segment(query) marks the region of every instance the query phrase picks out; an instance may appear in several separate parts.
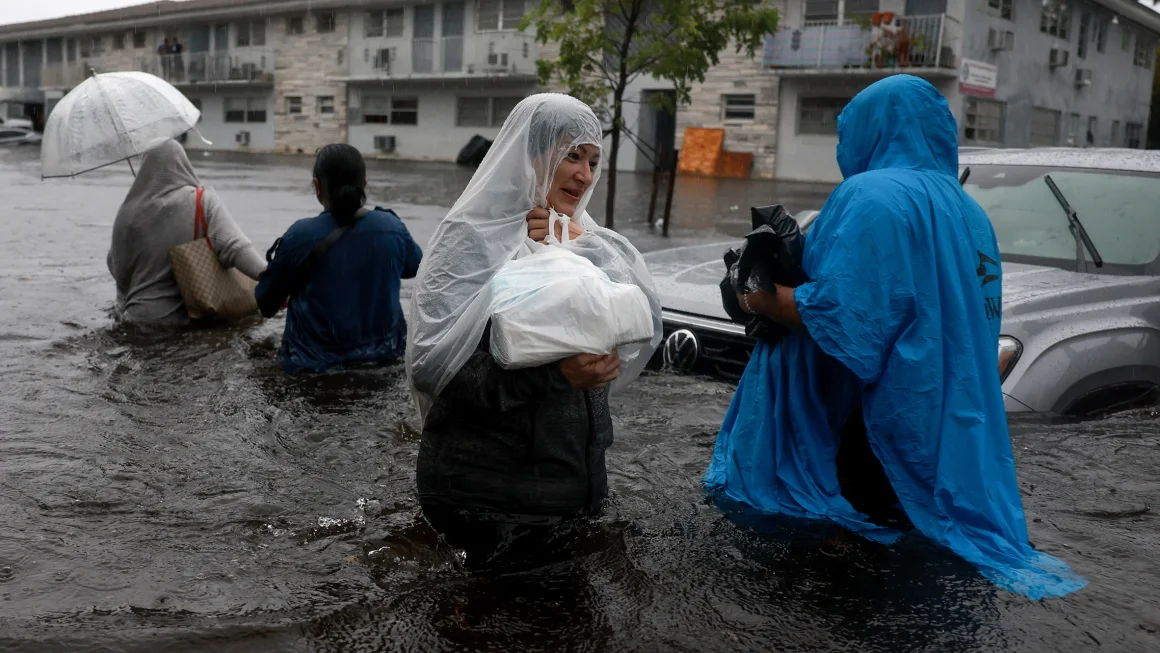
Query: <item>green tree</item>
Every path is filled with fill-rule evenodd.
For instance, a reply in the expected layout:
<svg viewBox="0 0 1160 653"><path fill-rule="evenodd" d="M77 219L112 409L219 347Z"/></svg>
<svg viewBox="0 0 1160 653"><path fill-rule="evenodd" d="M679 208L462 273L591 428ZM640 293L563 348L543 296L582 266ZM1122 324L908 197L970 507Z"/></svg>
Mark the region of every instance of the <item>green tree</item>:
<svg viewBox="0 0 1160 653"><path fill-rule="evenodd" d="M561 83L574 96L591 105L605 125L605 135L611 137L611 148L607 156L608 186L606 209L606 226L613 228L617 165L622 134L633 135L624 123L625 91L642 74L671 82L675 90L676 105L689 103L691 85L704 81L707 70L718 63L719 54L730 46L752 57L762 45L766 35L777 31L778 11L757 0L545 0L524 19L523 27L534 26L538 43L558 45L558 57L537 61L540 84Z"/></svg>

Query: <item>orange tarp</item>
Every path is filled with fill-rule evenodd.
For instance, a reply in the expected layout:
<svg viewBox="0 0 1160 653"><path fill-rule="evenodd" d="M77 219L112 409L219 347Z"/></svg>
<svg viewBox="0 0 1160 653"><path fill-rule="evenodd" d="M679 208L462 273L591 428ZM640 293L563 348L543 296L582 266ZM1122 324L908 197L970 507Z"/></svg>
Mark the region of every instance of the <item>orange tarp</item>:
<svg viewBox="0 0 1160 653"><path fill-rule="evenodd" d="M716 173L718 177L750 178L754 158L753 153L727 152L722 152L717 169Z"/></svg>
<svg viewBox="0 0 1160 653"><path fill-rule="evenodd" d="M723 151L725 133L723 129L698 128L686 128L678 164L678 174L723 177L733 177L748 178L752 172L753 154Z"/></svg>
<svg viewBox="0 0 1160 653"><path fill-rule="evenodd" d="M716 172L724 141L724 130L716 129L694 128L690 127L685 130L684 138L680 153L678 165L678 174L687 175L687 174L713 176Z"/></svg>

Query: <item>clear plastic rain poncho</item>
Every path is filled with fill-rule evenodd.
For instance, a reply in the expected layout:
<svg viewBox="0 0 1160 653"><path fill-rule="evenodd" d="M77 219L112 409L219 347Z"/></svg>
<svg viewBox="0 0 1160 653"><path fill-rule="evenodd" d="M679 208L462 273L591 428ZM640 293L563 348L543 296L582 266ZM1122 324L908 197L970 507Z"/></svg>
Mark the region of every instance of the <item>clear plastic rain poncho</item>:
<svg viewBox="0 0 1160 653"><path fill-rule="evenodd" d="M655 331L651 342L618 348L623 363L614 389L628 384L639 375L660 342L662 332L660 304L651 277L639 252L623 236L597 225L585 210L600 175L599 167L593 173L593 181L580 200L573 217L584 229L584 234L564 244L543 245L528 239L527 214L535 207L547 207L546 198L557 169L568 152L581 145L601 146L603 130L591 108L570 96L552 93L529 96L514 108L469 184L433 235L421 265L411 307L406 362L409 380L424 419L433 401L473 354L491 317L491 279L506 262L532 254L544 247L563 247L595 264L614 282L635 284L645 293L652 311Z"/></svg>

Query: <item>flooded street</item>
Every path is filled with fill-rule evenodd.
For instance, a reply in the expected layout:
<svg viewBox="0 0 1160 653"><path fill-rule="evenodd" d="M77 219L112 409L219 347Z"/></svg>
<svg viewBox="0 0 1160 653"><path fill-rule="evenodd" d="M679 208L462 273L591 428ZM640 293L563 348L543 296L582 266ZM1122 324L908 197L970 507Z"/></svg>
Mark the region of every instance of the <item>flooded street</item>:
<svg viewBox="0 0 1160 653"><path fill-rule="evenodd" d="M469 575L421 518L413 486L418 423L401 368L300 379L284 377L276 360L284 319L199 332L159 333L118 325L109 316L116 290L104 264L113 217L132 180L126 165L103 169L73 180L40 181L37 150L0 149L0 522L0 651L865 651L1157 651L1160 644L1160 414L1150 409L1087 422L1017 419L1010 426L1032 543L1069 563L1090 585L1065 599L1036 602L994 589L967 564L915 535L885 547L822 524L726 515L706 503L699 484L734 387L708 379L650 373L612 400L617 440L608 455L611 500L602 518L577 535L581 555L569 563L496 578ZM820 208L828 188L752 181L680 179L674 201L674 237L665 241L646 227L650 178L627 175L620 179L617 224L643 250L740 236L749 230L748 206L780 202L792 211ZM296 219L316 214L307 158L220 156L193 158L203 182L214 187L261 252ZM471 174L440 164L369 162L369 202L394 209L424 244ZM591 211L600 222L605 200L599 188Z"/></svg>

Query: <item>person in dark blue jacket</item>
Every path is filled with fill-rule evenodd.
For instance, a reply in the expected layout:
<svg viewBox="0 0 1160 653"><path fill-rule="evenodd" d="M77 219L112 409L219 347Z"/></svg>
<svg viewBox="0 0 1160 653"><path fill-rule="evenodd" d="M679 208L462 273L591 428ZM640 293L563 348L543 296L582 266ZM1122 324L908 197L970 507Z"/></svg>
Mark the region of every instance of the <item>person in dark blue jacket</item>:
<svg viewBox="0 0 1160 653"><path fill-rule="evenodd" d="M400 300L401 280L415 277L423 254L402 221L391 210L365 208L366 165L359 151L348 144L331 144L318 151L313 172L315 193L324 210L319 216L295 222L267 253L268 268L261 276L255 292L261 313L269 318L285 307L289 309L280 355L282 367L289 373L320 372L331 368L394 363L404 356L407 331Z"/></svg>

